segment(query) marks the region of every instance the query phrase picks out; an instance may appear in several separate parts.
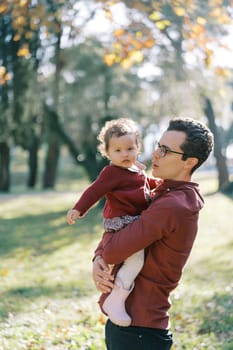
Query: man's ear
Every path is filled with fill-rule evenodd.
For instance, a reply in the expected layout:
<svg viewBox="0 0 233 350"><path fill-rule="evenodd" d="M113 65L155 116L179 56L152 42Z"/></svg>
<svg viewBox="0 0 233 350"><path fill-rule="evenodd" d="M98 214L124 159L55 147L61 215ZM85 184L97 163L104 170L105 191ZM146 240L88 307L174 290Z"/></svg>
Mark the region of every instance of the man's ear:
<svg viewBox="0 0 233 350"><path fill-rule="evenodd" d="M194 157L190 157L186 159L185 166L186 168L191 170L196 164L197 166L198 160L198 158Z"/></svg>

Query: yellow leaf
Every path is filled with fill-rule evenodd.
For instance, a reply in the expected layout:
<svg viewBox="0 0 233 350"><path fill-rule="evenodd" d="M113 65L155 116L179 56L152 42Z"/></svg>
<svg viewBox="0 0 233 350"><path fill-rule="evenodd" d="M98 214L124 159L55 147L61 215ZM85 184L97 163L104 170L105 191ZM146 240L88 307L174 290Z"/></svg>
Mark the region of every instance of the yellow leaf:
<svg viewBox="0 0 233 350"><path fill-rule="evenodd" d="M0 275L3 276L7 276L9 274L9 270L7 269L3 269L0 271Z"/></svg>
<svg viewBox="0 0 233 350"><path fill-rule="evenodd" d="M185 15L185 9L181 7L174 7L174 11L176 15L181 17Z"/></svg>
<svg viewBox="0 0 233 350"><path fill-rule="evenodd" d="M129 69L133 64L133 62L128 58L123 60L122 60L120 64L121 64L121 66L125 69Z"/></svg>
<svg viewBox="0 0 233 350"><path fill-rule="evenodd" d="M159 21L155 23L157 28L161 30L163 30L170 25L170 21L166 20L162 20L160 21Z"/></svg>
<svg viewBox="0 0 233 350"><path fill-rule="evenodd" d="M172 23L168 20L163 20L164 27L165 26L170 26L171 24Z"/></svg>
<svg viewBox="0 0 233 350"><path fill-rule="evenodd" d="M217 17L221 15L221 8L218 7L214 9L210 12L210 16L215 17Z"/></svg>
<svg viewBox="0 0 233 350"><path fill-rule="evenodd" d="M21 37L18 33L14 35L13 40L14 41L18 41L22 38Z"/></svg>
<svg viewBox="0 0 233 350"><path fill-rule="evenodd" d="M20 48L17 53L17 56L21 57L25 57L29 55L30 53L29 48L27 44L24 44L26 45L22 45L24 46Z"/></svg>
<svg viewBox="0 0 233 350"><path fill-rule="evenodd" d="M0 85L4 85L7 81L11 79L11 77L10 73L7 73L6 67L2 66L0 66ZM5 275L7 275L4 272L5 270L1 270L3 271L2 273L0 270L0 274ZM6 271L8 271L7 269Z"/></svg>
<svg viewBox="0 0 233 350"><path fill-rule="evenodd" d="M149 18L153 21L157 21L160 20L161 16L161 14L159 12L155 11L154 12L150 14Z"/></svg>
<svg viewBox="0 0 233 350"><path fill-rule="evenodd" d="M201 17L197 17L197 23L200 25L205 25L207 21L206 20L205 18Z"/></svg>
<svg viewBox="0 0 233 350"><path fill-rule="evenodd" d="M230 71L228 69L220 67L216 67L215 69L215 73L218 75L226 78L230 76Z"/></svg>
<svg viewBox="0 0 233 350"><path fill-rule="evenodd" d="M2 66L0 66L0 77L4 76L6 73L6 67Z"/></svg>
<svg viewBox="0 0 233 350"><path fill-rule="evenodd" d="M147 39L147 40L143 42L145 43L143 43L145 48L150 48L154 46L155 42L155 40L151 38L152 39Z"/></svg>
<svg viewBox="0 0 233 350"><path fill-rule="evenodd" d="M208 39L203 35L201 35L200 37L199 35L197 42L198 42L198 46L201 47L206 47L208 43Z"/></svg>
<svg viewBox="0 0 233 350"><path fill-rule="evenodd" d="M30 18L30 29L32 30L36 30L40 24L40 20L36 17L34 16Z"/></svg>
<svg viewBox="0 0 233 350"><path fill-rule="evenodd" d="M142 42L141 42L137 40L132 39L131 38L130 43L134 48L138 50L142 48L143 46Z"/></svg>
<svg viewBox="0 0 233 350"><path fill-rule="evenodd" d="M149 11L148 10L148 8L151 8L147 5L142 3L143 2L137 1L136 1L134 5L134 8L140 11L141 13Z"/></svg>
<svg viewBox="0 0 233 350"><path fill-rule="evenodd" d="M202 26L198 24L194 25L191 27L192 34L197 37L206 30L205 29L203 26Z"/></svg>
<svg viewBox="0 0 233 350"><path fill-rule="evenodd" d="M118 42L113 42L113 45L112 43L114 50L114 51L118 51L118 52L122 50L122 45Z"/></svg>
<svg viewBox="0 0 233 350"><path fill-rule="evenodd" d="M46 6L42 4L38 4L30 10L30 15L33 17L30 17L36 19L40 18L40 19L45 16L46 11L45 7Z"/></svg>
<svg viewBox="0 0 233 350"><path fill-rule="evenodd" d="M104 63L108 66L112 66L116 61L116 55L112 53L108 54L105 54L104 57Z"/></svg>
<svg viewBox="0 0 233 350"><path fill-rule="evenodd" d="M107 10L105 10L105 15L107 19L112 20L113 19L111 11Z"/></svg>
<svg viewBox="0 0 233 350"><path fill-rule="evenodd" d="M208 50L208 48L205 52L206 55L204 61L207 67L211 66L212 60L213 51L212 50Z"/></svg>
<svg viewBox="0 0 233 350"><path fill-rule="evenodd" d="M25 34L25 38L28 39L32 38L33 34L31 31L27 31Z"/></svg>
<svg viewBox="0 0 233 350"><path fill-rule="evenodd" d="M141 63L142 62L144 57L142 52L140 51L131 51L129 54L129 58L130 58L132 62L139 63Z"/></svg>
<svg viewBox="0 0 233 350"><path fill-rule="evenodd" d="M210 5L213 6L221 6L222 4L222 0L212 0Z"/></svg>
<svg viewBox="0 0 233 350"><path fill-rule="evenodd" d="M119 30L115 30L113 33L114 37L118 37L123 35L125 31L122 29L117 29Z"/></svg>
<svg viewBox="0 0 233 350"><path fill-rule="evenodd" d="M226 97L226 91L223 89L219 89L219 93L221 97Z"/></svg>
<svg viewBox="0 0 233 350"><path fill-rule="evenodd" d="M20 5L19 3L20 7L24 7L28 4L28 0L20 0Z"/></svg>
<svg viewBox="0 0 233 350"><path fill-rule="evenodd" d="M11 79L11 75L12 74L8 73L5 75L5 81L9 81Z"/></svg>
<svg viewBox="0 0 233 350"><path fill-rule="evenodd" d="M24 16L21 16L17 17L14 21L17 26L20 25L18 26L22 26L26 25L26 20Z"/></svg>
<svg viewBox="0 0 233 350"><path fill-rule="evenodd" d="M194 44L189 42L187 44L187 48L189 51L193 51L195 48Z"/></svg>
<svg viewBox="0 0 233 350"><path fill-rule="evenodd" d="M2 4L1 6L0 4L0 13L4 13L7 9L7 5Z"/></svg>
<svg viewBox="0 0 233 350"><path fill-rule="evenodd" d="M138 31L136 33L136 37L137 39L141 39L143 36L142 32Z"/></svg>
<svg viewBox="0 0 233 350"><path fill-rule="evenodd" d="M232 22L231 18L226 14L221 14L223 15L219 16L218 21L220 24L231 24Z"/></svg>

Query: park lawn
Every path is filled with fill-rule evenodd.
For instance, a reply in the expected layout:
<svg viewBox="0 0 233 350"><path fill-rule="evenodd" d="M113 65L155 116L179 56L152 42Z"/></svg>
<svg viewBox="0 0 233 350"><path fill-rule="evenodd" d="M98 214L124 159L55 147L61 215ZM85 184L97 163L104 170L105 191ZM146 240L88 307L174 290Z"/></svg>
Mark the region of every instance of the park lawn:
<svg viewBox="0 0 233 350"><path fill-rule="evenodd" d="M74 226L67 226L65 219L66 212L77 198L78 193L59 191L11 195L0 195L0 216L1 220L0 231L0 350L70 350L74 349L85 350L104 350L104 319L99 311L97 303L98 296L91 279L91 260L93 252L102 233L101 211L98 207L93 208L83 220L79 220ZM174 334L174 343L173 350L228 350L233 349L233 282L232 275L233 265L232 252L233 244L231 216L233 212L233 201L220 193L213 193L216 184L206 176L201 181L205 195L206 207L201 211L199 234L179 287L172 294L173 306L171 310L172 330Z"/></svg>

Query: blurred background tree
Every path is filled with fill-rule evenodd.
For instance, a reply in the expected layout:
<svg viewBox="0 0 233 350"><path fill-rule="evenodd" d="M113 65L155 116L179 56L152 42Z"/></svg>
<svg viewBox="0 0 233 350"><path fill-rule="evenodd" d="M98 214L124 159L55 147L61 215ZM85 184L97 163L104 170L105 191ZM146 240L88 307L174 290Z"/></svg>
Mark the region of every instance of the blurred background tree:
<svg viewBox="0 0 233 350"><path fill-rule="evenodd" d="M143 134L147 135L152 126L157 130L173 116L188 116L207 121L215 136L216 143L214 152L218 176L219 190L227 191L231 188L229 169L226 159L226 153L232 143L232 64L224 61L223 57L230 56L232 48L227 46L232 36L233 1L221 0L126 1L122 2L117 0L105 1L46 0L42 1L16 0L12 2L2 0L0 7L0 186L0 191L8 192L11 186L10 175L11 152L17 145L28 153L28 170L27 187L35 188L38 180L38 155L42 147L45 153L42 188L55 188L61 146L65 144L75 162L84 168L90 180L94 179L106 161L98 154L96 136L106 120L123 116L135 119L142 126Z"/></svg>

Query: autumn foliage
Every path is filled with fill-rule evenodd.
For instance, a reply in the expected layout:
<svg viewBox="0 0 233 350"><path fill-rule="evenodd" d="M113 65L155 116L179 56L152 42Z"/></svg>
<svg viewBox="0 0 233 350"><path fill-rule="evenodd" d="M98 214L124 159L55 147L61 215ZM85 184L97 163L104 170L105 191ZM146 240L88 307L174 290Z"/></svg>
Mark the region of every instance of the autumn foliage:
<svg viewBox="0 0 233 350"><path fill-rule="evenodd" d="M112 26L110 42L106 47L103 59L107 65L120 64L127 69L133 65L141 63L150 50L157 46L163 45L166 40L177 49L178 42L182 42L182 50L195 53L197 49L202 53L203 61L206 66L210 66L216 49L222 46L221 36L232 23L233 1L213 0L204 1L192 0L177 0L145 1L127 0L123 2L119 0L93 0L93 5L101 5L106 17ZM19 42L17 54L19 57L30 58L31 52L30 45L38 34L41 41L47 40L48 36L58 32L65 28L78 33L79 28L75 28L75 17L78 13L72 10L79 1L41 1L19 0L2 0L0 6L0 16L10 21L13 31L12 41ZM114 11L120 3L128 20L125 24L119 23ZM0 62L0 85L10 80L10 75ZM216 69L217 74L227 75L225 71L221 69Z"/></svg>
<svg viewBox="0 0 233 350"><path fill-rule="evenodd" d="M214 50L222 46L220 34L224 32L228 26L232 24L232 14L233 1L224 2L221 0L210 0L205 2L190 0L174 0L172 1L156 1L148 2L134 1L124 1L129 20L129 24L125 25L123 29L121 26L113 32L113 38L112 47L107 49L105 56L105 62L110 66L115 63L120 63L123 67L127 68L136 63L141 63L149 49L163 44L164 39L169 39L172 45L176 41L171 35L179 36L183 43L183 50L193 52L197 49L202 52L204 62L206 66L210 66L214 55ZM114 6L121 1L115 0L103 1L106 15L117 27L117 21L112 14ZM227 74L218 68L217 73Z"/></svg>

